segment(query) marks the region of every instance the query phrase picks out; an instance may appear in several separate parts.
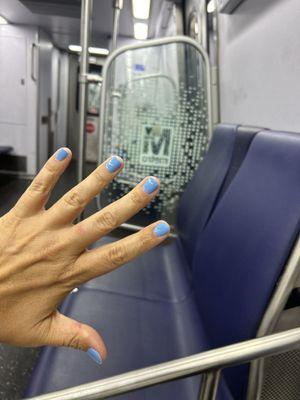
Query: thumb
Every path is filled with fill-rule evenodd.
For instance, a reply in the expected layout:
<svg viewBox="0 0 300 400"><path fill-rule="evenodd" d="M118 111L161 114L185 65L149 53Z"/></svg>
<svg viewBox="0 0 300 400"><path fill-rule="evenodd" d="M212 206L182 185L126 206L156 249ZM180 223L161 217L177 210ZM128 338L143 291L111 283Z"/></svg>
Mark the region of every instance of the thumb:
<svg viewBox="0 0 300 400"><path fill-rule="evenodd" d="M96 363L101 364L108 354L104 343L97 331L88 325L82 323L65 316L57 311L50 316L48 339L46 344L54 346L64 346L69 347L87 352L87 353Z"/></svg>

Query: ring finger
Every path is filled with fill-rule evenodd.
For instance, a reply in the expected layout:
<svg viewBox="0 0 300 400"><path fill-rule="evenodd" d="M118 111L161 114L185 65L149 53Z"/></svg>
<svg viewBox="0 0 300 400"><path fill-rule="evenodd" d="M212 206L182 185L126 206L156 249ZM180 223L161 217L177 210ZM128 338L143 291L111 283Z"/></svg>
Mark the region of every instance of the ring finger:
<svg viewBox="0 0 300 400"><path fill-rule="evenodd" d="M147 177L142 181L131 191L120 199L112 203L93 215L83 221L72 227L73 233L72 241L77 249L79 247L84 248L87 246L113 230L126 221L147 205L157 193L159 189L159 180L154 177Z"/></svg>

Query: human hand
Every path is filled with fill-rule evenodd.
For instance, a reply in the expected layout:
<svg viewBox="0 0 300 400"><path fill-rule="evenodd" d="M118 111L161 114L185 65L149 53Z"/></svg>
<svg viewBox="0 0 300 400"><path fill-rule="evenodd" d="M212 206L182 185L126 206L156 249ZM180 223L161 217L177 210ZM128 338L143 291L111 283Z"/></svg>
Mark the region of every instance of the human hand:
<svg viewBox="0 0 300 400"><path fill-rule="evenodd" d="M159 190L159 181L152 177L146 178L124 197L113 203L74 226L73 222L86 206L123 168L123 161L115 155L107 160L82 182L72 189L50 208L45 210L46 203L55 184L68 165L71 159L71 152L67 149L60 149L51 157L13 208L0 219L0 342L21 346L38 346L47 345L72 347L88 352L97 363L106 357L106 348L100 336L93 328L62 315L57 308L63 300L74 288L91 279L111 271L161 243L168 236L169 228L167 223L160 221L149 226L138 232L118 241L93 250L87 250L86 247L110 232L135 214L149 203Z"/></svg>

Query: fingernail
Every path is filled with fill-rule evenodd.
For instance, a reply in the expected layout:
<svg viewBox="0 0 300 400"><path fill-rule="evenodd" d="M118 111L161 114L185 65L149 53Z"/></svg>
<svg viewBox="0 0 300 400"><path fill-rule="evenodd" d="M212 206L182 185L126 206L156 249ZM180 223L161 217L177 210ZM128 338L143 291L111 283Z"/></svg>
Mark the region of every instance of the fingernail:
<svg viewBox="0 0 300 400"><path fill-rule="evenodd" d="M62 161L67 158L69 153L64 149L63 148L59 150L58 151L56 154L56 156L55 156L58 161Z"/></svg>
<svg viewBox="0 0 300 400"><path fill-rule="evenodd" d="M143 187L146 193L150 194L155 191L158 187L158 183L157 180L151 177L150 178L149 177L145 183L144 183Z"/></svg>
<svg viewBox="0 0 300 400"><path fill-rule="evenodd" d="M107 170L111 173L116 172L121 166L121 162L119 158L115 156L114 156L109 159L105 166Z"/></svg>
<svg viewBox="0 0 300 400"><path fill-rule="evenodd" d="M155 235L159 237L160 237L164 236L170 232L170 226L165 222L160 222L159 224L155 226L154 231Z"/></svg>
<svg viewBox="0 0 300 400"><path fill-rule="evenodd" d="M99 353L93 348L89 348L87 352L87 353L91 359L97 363L97 364L101 365L102 363L102 359Z"/></svg>

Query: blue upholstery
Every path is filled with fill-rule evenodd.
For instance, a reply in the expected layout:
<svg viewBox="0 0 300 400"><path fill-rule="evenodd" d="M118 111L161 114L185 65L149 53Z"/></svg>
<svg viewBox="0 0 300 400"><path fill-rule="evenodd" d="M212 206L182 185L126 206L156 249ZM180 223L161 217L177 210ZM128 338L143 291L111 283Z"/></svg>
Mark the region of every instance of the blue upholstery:
<svg viewBox="0 0 300 400"><path fill-rule="evenodd" d="M206 158L183 196L179 212L179 238L170 240L164 245L106 276L93 280L68 297L62 307L62 312L93 326L100 331L108 347L109 358L100 368L79 351L60 348L47 348L43 350L27 390L26 396L37 395L114 375L123 372L169 360L254 337L259 324L299 229L300 201L300 136L285 133L267 132L226 125L218 127ZM200 382L199 376L157 386L118 397L127 400L142 400L197 399ZM247 383L247 367L235 367L224 372L218 400L243 400ZM105 244L114 238L106 238L95 245Z"/></svg>
<svg viewBox="0 0 300 400"><path fill-rule="evenodd" d="M268 302L299 230L300 210L300 135L272 132L260 132L254 139L244 163L216 208L207 227L198 243L193 265L195 289L197 295L199 311L212 346L217 347L251 338L255 336ZM245 393L245 376L241 379L241 368L244 373L246 368L242 367L228 372L227 377L236 399L242 399Z"/></svg>
<svg viewBox="0 0 300 400"><path fill-rule="evenodd" d="M179 207L178 220L178 229L187 260L191 265L195 252L196 242L195 238L199 236L202 231L205 227L216 205L226 190L241 164L247 153L248 148L251 142L260 128L252 128L240 127L235 125L223 124L216 127L211 145L207 154L182 196Z"/></svg>
<svg viewBox="0 0 300 400"><path fill-rule="evenodd" d="M201 232L208 220L229 167L236 137L237 125L219 125L215 130L209 150L190 183L183 194L180 202L178 216L178 229L182 243L188 262L191 263L194 255L196 241L195 240L199 232Z"/></svg>
<svg viewBox="0 0 300 400"><path fill-rule="evenodd" d="M191 296L179 303L172 304L138 299L131 296L126 296L90 289L80 289L78 293L71 294L62 311L69 315L93 326L100 332L106 343L108 350L108 358L100 368L81 352L66 348L60 349L46 348L40 358L38 366L35 370L27 395L32 395L60 389L111 376L120 373L154 364L174 358L192 354L205 348L206 340L195 304ZM161 400L175 398L182 399L187 398L196 400L200 382L198 377L196 377L120 397L126 399L157 399Z"/></svg>

